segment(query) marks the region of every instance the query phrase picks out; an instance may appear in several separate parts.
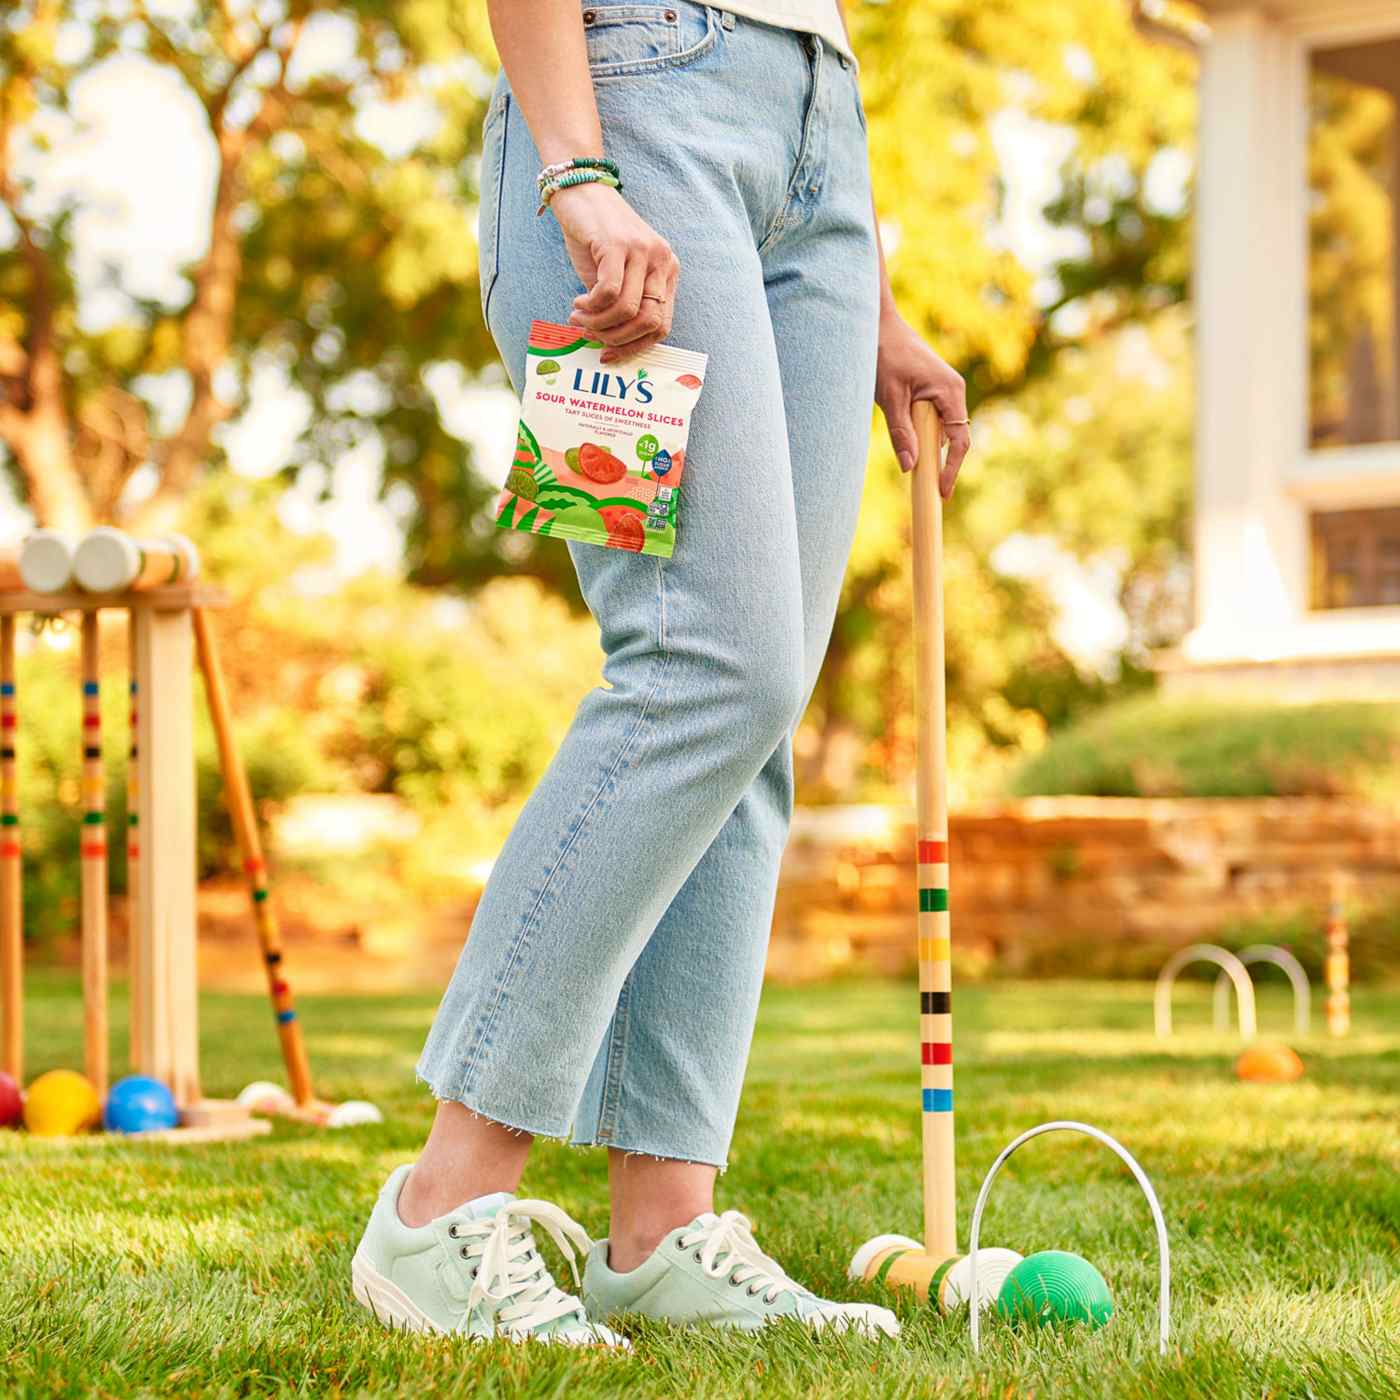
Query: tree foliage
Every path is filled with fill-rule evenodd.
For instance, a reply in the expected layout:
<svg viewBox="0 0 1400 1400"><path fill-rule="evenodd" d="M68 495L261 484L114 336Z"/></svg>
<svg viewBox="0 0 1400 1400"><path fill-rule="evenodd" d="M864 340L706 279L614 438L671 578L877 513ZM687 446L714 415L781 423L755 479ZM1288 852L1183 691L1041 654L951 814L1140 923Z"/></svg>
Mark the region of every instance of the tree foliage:
<svg viewBox="0 0 1400 1400"><path fill-rule="evenodd" d="M531 571L576 600L565 551L534 541L502 541L483 510L490 491L467 446L448 432L424 375L444 364L467 383L493 372L494 351L480 315L473 227L482 111L495 61L482 0L20 0L0 21L0 433L17 493L48 524L170 522L199 480L225 468L224 432L254 410L254 374L269 367L304 396L306 418L281 474L324 481L349 450L370 449L406 531L408 573L418 581L472 590L500 573ZM948 520L952 696L970 744L1019 749L1044 728L1025 678L1037 668L1071 678L1075 669L1050 637L1054 610L1037 584L1002 575L989 560L998 539L1021 530L1062 534L1072 552L1126 551L1128 578L1162 571L1181 548L1185 436L1162 428L1161 395L1135 383L1114 403L1116 332L1183 298L1188 222L1181 188L1194 111L1190 58L1137 34L1127 3L1073 0L1047 7L1024 0L849 0L868 113L875 195L903 312L967 376L974 410L1016 398L1025 431L974 459ZM71 123L69 100L79 80L118 58L173 77L192 98L216 160L207 249L186 271L184 294L165 303L126 294L121 314L94 331L80 315L72 233L80 207L41 208L21 156ZM804 770L809 789L825 784L843 736L858 739L860 769L896 772L907 755L907 500L877 420L864 514L833 649L809 727ZM1013 116L1065 154L1028 250L1010 235L1009 188L997 134ZM428 117L397 147L375 135L372 114L409 105ZM348 35L342 60L319 69L304 58L330 32ZM1088 420L1066 420L1056 396L1072 391L1096 404ZM174 383L183 407L172 425L153 386Z"/></svg>
<svg viewBox="0 0 1400 1400"><path fill-rule="evenodd" d="M1122 563L1120 594L1133 620L1132 654L1170 630L1171 579L1184 555L1191 405L1186 344L1180 320L1151 333L1151 373L1130 372L1122 328L1155 321L1185 298L1189 245L1187 189L1162 197L1163 173L1187 166L1194 137L1194 61L1137 33L1128 6L1087 0L1042 7L1019 0L931 0L927 3L849 6L868 113L876 204L890 245L890 273L901 311L966 376L975 419L974 451L945 519L949 692L956 769L988 780L1005 757L1039 742L1047 714L1074 711L1071 695L1043 696L1043 685L1087 696L1103 682L1084 676L1053 637L1054 608L1042 589L994 568L991 557L999 542L1018 532L1050 535L1083 560L1113 549ZM862 517L833 646L816 698L802 769L808 793L845 790L850 776L839 760L848 731L873 738L863 752L868 778L909 773L913 718L908 689L908 486L897 470L877 416ZM1032 267L1007 244L1008 192L994 135L1008 113L1069 141L1043 219L1072 251Z"/></svg>
<svg viewBox="0 0 1400 1400"><path fill-rule="evenodd" d="M12 234L0 242L0 427L20 496L44 523L80 528L95 519L168 522L199 477L225 464L220 428L248 411L254 369L272 366L306 398L306 425L284 466L288 476L368 441L383 458L383 490L408 488L410 563L425 577L455 582L464 572L460 548L489 492L462 443L448 434L423 378L426 367L447 360L475 375L495 358L478 311L473 215L480 121L494 58L481 5L438 0L396 4L349 0L24 0L0 22L0 197ZM170 304L126 294L122 313L95 332L86 328L77 299L71 207L42 211L24 159L28 146L71 132L70 98L77 83L118 59L173 76L195 102L216 162L206 251L186 272L184 295ZM416 102L429 114L410 149L392 149L367 135L370 115ZM178 422L162 432L155 388L175 379L184 403ZM319 41L350 35L342 60L325 70L303 61Z"/></svg>

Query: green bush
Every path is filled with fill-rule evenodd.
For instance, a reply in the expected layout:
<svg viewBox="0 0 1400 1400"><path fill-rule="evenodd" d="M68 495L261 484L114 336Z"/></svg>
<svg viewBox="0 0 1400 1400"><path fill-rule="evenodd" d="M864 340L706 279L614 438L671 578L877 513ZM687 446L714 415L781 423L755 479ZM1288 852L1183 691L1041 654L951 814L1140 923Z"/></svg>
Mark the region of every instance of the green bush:
<svg viewBox="0 0 1400 1400"><path fill-rule="evenodd" d="M1016 952L1015 976L1030 978L1073 977L1153 981L1168 958L1182 946L1179 939L1148 936L1123 940L1090 935L1067 924L1054 939L1041 940ZM1199 939L1236 952L1253 944L1275 944L1290 950L1303 966L1314 988L1314 1007L1320 1007L1323 994L1326 910L1300 905L1200 929ZM1356 985L1389 982L1400 976L1400 903L1390 898L1371 905L1358 905L1349 912L1350 977ZM1220 972L1215 964L1192 963L1180 973L1182 980L1214 983ZM1256 982L1283 984L1283 973L1264 967L1251 970Z"/></svg>
<svg viewBox="0 0 1400 1400"><path fill-rule="evenodd" d="M500 581L481 591L457 616L436 617L428 596L401 586L390 595L383 622L360 622L339 678L329 673L318 697L326 733L325 749L363 791L393 792L426 817L453 808L456 821L521 803L551 758L599 661L595 625L570 617L564 604L528 580Z"/></svg>
<svg viewBox="0 0 1400 1400"><path fill-rule="evenodd" d="M25 929L29 937L40 942L76 928L80 887L79 867L81 746L82 734L76 670L73 655L42 648L20 659L17 678L19 721L17 740L18 785L23 854ZM335 785L335 771L305 738L300 717L286 707L262 711L253 723L238 727L238 737L256 802L277 802L301 790L324 790ZM102 699L110 890L119 895L126 892L126 789L129 728L126 674L104 669ZM232 828L224 808L217 750L202 704L196 711L196 759L201 874L235 868Z"/></svg>
<svg viewBox="0 0 1400 1400"><path fill-rule="evenodd" d="M1140 797L1249 797L1355 795L1384 801L1400 795L1400 707L1382 704L1336 703L1290 706L1214 701L1176 701L1145 697L1110 706L1051 738L1046 747L1019 767L1009 784L1013 795L1078 795Z"/></svg>

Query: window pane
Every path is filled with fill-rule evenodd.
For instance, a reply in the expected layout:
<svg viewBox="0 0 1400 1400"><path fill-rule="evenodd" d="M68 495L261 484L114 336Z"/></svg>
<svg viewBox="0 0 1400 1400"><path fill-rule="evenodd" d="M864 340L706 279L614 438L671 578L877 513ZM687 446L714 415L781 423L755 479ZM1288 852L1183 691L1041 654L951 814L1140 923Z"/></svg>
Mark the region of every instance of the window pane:
<svg viewBox="0 0 1400 1400"><path fill-rule="evenodd" d="M1390 535L1379 538L1377 551L1378 603L1385 605L1400 604L1400 535Z"/></svg>
<svg viewBox="0 0 1400 1400"><path fill-rule="evenodd" d="M1314 594L1313 606L1321 609L1400 605L1400 507L1314 513L1312 519Z"/></svg>
<svg viewBox="0 0 1400 1400"><path fill-rule="evenodd" d="M1314 52L1311 57L1309 178L1310 182L1310 294L1311 442L1314 447L1400 441L1400 241L1397 237L1397 193L1400 185L1400 38Z"/></svg>

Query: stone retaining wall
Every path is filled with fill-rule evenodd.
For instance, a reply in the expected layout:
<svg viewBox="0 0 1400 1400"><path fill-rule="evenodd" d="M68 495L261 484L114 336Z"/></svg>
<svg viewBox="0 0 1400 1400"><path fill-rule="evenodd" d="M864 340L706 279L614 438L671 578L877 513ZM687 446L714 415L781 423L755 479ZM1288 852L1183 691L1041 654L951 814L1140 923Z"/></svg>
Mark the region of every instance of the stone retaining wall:
<svg viewBox="0 0 1400 1400"><path fill-rule="evenodd" d="M1315 907L1321 920L1333 879L1341 875L1352 898L1361 902L1400 896L1400 816L1350 799L1180 800L1038 798L958 812L951 823L952 921L959 974L1050 972L1063 962L1063 976L1105 971L1152 973L1171 949L1208 938L1223 924ZM913 813L891 808L865 806L799 809L780 880L768 975L797 981L859 967L902 972L912 964L915 879Z"/></svg>

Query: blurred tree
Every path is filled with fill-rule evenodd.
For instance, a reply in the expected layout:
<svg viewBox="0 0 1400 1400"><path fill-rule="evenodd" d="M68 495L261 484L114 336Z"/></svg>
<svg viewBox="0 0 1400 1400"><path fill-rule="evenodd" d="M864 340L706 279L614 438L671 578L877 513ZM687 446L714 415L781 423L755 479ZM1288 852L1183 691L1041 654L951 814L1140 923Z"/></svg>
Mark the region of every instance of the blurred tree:
<svg viewBox="0 0 1400 1400"><path fill-rule="evenodd" d="M961 798L994 790L1010 763L1039 744L1048 730L1151 682L1141 669L1150 649L1178 638L1188 622L1189 570L1186 566L1192 421L1190 322L1182 309L1177 309L1060 352L1049 372L1030 381L1017 396L988 404L977 421L978 452L945 515L946 632L952 763ZM857 782L871 793L903 783L912 769L913 721L909 680L908 481L890 464L873 469L833 644L799 743L799 772L804 800L841 797ZM1087 664L1069 655L1042 575L1020 576L998 551L1025 536L1051 542L1059 567L1077 560L1095 563L1105 604L1116 600L1126 616L1127 635Z"/></svg>
<svg viewBox="0 0 1400 1400"><path fill-rule="evenodd" d="M424 373L443 364L470 380L495 358L479 313L472 223L482 110L495 60L481 0L18 0L0 19L0 208L0 375L0 437L17 491L47 523L81 525L94 518L165 523L200 476L223 466L222 429L250 409L254 371L266 365L304 394L309 412L283 473L323 481L351 448L381 448L384 486L404 519L413 578L470 589L499 572L533 571L576 599L566 552L492 530L482 508L490 491L463 444L446 431ZM1058 357L1183 297L1187 256L1185 180L1194 108L1190 57L1137 34L1128 3L1073 0L1049 7L1028 0L848 0L869 118L874 189L904 314L967 374L974 408L1054 380ZM74 84L115 58L156 64L197 98L216 158L207 250L188 270L188 296L173 305L126 296L124 314L94 332L80 318L72 232L78 207L41 205L18 157L64 126ZM905 492L877 422L865 513L833 650L805 743L819 774L844 733L877 738L877 762L896 759L908 709L902 678L908 537ZM986 744L1020 746L1039 730L1035 712L1001 694L1012 675L1043 660L1053 615L1037 585L1001 576L987 561L999 531L1063 528L1066 519L1023 494L977 529L963 519L965 487L949 519L954 706ZM1097 470L1053 488L1076 497L1082 517L1118 522L1126 539L1145 527L1168 549L1180 518L1114 486L1107 513ZM1011 209L1000 133L1012 122L1045 136L1046 161L1060 165L1031 208ZM365 114L410 102L433 115L418 138L391 151L371 139ZM350 32L349 57L323 72L296 59L321 25ZM182 385L179 422L166 424L154 385ZM1084 424L1071 424L1059 459L1111 465L1077 449ZM1036 414L1057 414L1050 394L1037 398ZM1102 548L1103 534L1074 544L1082 552Z"/></svg>
<svg viewBox="0 0 1400 1400"><path fill-rule="evenodd" d="M405 493L410 568L421 580L467 584L507 569L490 529L474 528L490 491L463 444L445 430L423 372L437 363L455 364L471 377L495 360L479 311L473 219L481 118L495 60L482 5L451 0L162 0L19 0L0 21L0 432L17 492L43 523L78 529L100 518L140 526L169 525L194 482L224 462L220 428L249 409L254 369L269 367L303 394L309 412L284 474L335 464L348 449L371 441L383 459L383 490ZM197 99L216 159L206 251L186 272L187 295L175 305L122 294L123 313L91 331L81 315L72 233L78 206L41 200L25 157L71 127L70 98L79 81L115 60L146 62L174 76ZM395 107L429 113L410 149L387 149L369 136L365 117ZM345 58L323 72L297 58L334 31L351 35ZM571 575L562 551L539 551L545 573ZM172 426L161 421L173 378L183 403Z"/></svg>
<svg viewBox="0 0 1400 1400"><path fill-rule="evenodd" d="M1184 299L1189 257L1184 174L1173 184L1171 173L1184 167L1194 141L1196 64L1190 55L1138 33L1130 4L1072 0L1046 6L1027 0L925 0L921 3L852 3L846 6L862 70L877 208L892 248L891 276L902 309L967 376L972 403L1018 388L1028 374L1047 369L1056 350L1090 333ZM1012 250L1005 172L997 135L1013 119L1044 136L1045 160L1055 162L1059 132L1067 148L1041 215L1059 236L1054 244L1021 231L1020 243L1045 243L1045 266L1030 267Z"/></svg>
<svg viewBox="0 0 1400 1400"><path fill-rule="evenodd" d="M868 116L875 195L900 311L967 377L976 448L946 517L950 716L963 774L993 782L998 758L1033 745L1069 703L1062 691L1109 698L1102 677L1082 676L1051 635L1056 616L1041 587L1003 574L990 561L997 544L1016 532L1048 535L1083 560L1113 548L1124 558L1120 596L1131 616L1130 658L1172 637L1170 581L1185 549L1191 418L1187 347L1180 321L1162 328L1147 376L1125 372L1119 330L1169 309L1186 296L1189 255L1189 172L1196 106L1192 55L1139 34L1129 4L1082 0L1040 6L1025 0L928 0L924 3L847 3ZM908 774L913 719L908 684L908 485L895 465L877 415L862 518L832 647L799 746L801 791L810 799L848 789L853 736L874 738L855 765L874 784ZM1042 138L1046 161L1060 163L1037 233L1020 228L1019 244L1044 249L1041 266L1024 263L1011 246L1009 191L997 142L1008 121ZM1015 405L1016 416L989 424L993 405Z"/></svg>

